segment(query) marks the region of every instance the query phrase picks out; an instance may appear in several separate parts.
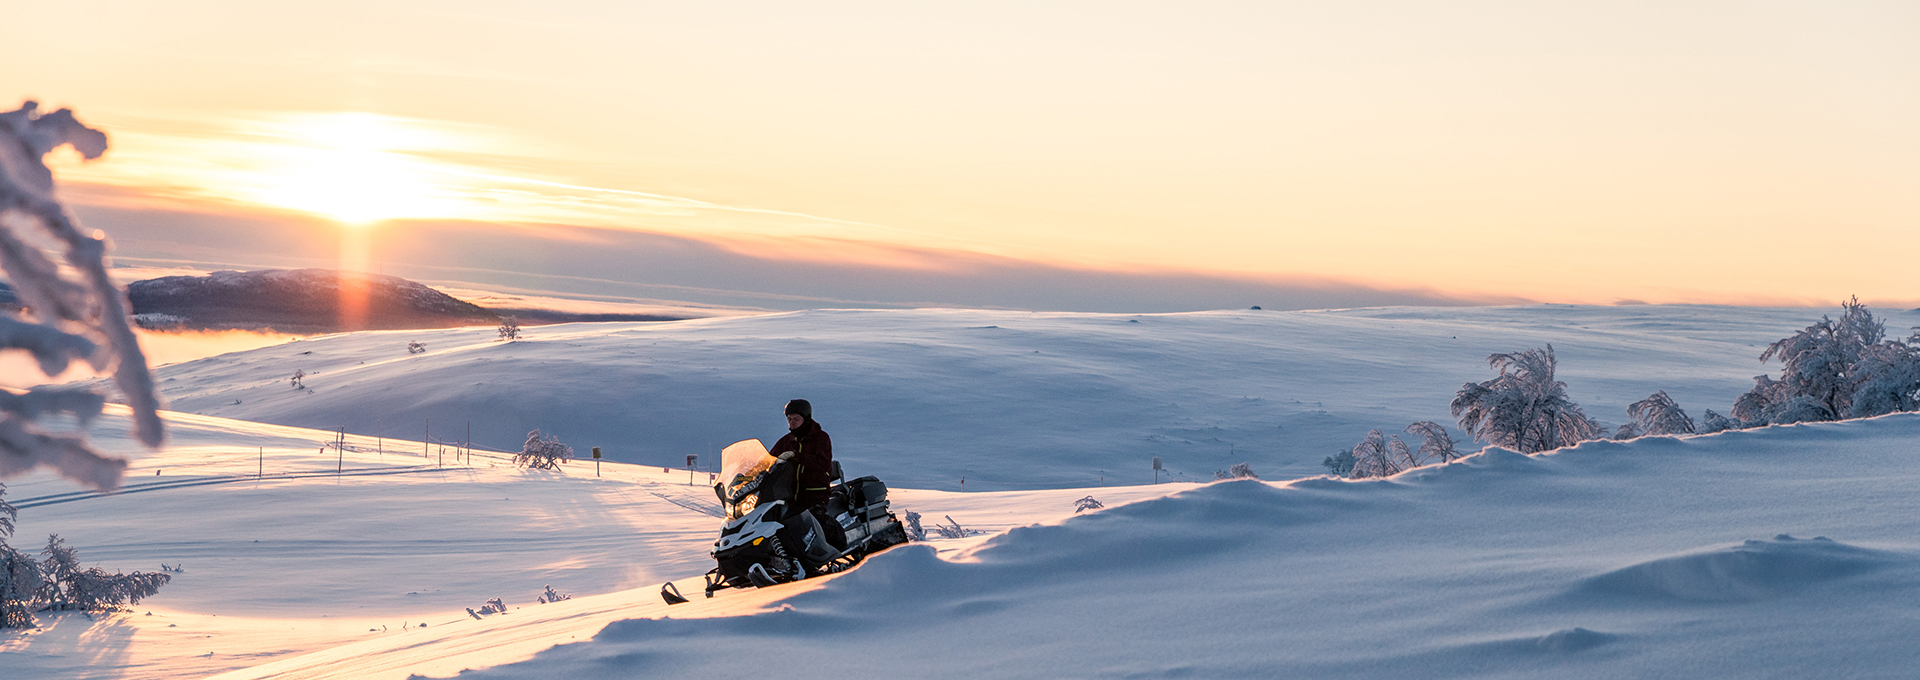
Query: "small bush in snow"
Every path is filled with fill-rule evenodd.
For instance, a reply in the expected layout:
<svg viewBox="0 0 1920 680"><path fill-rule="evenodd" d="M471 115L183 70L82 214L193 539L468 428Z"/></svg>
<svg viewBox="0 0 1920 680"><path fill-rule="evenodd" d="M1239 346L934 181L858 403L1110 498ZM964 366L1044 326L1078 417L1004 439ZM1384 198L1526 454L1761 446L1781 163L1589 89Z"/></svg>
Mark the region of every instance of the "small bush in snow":
<svg viewBox="0 0 1920 680"><path fill-rule="evenodd" d="M490 615L498 613L505 613L507 610L500 598L494 598L489 600L477 611L472 608L465 609L470 616L477 619Z"/></svg>
<svg viewBox="0 0 1920 680"><path fill-rule="evenodd" d="M138 604L142 599L155 594L172 579L168 574L147 572L109 573L97 567L81 568L76 551L55 535L50 535L44 554L43 574L44 580L35 599L44 602L47 610L113 611L122 609L124 604Z"/></svg>
<svg viewBox="0 0 1920 680"><path fill-rule="evenodd" d="M944 515L945 518L949 524L940 524L936 523L934 527L935 532L946 538L963 538L973 533L961 525L949 515Z"/></svg>
<svg viewBox="0 0 1920 680"><path fill-rule="evenodd" d="M925 541L927 537L926 532L921 524L921 514L911 511L905 511L903 527L910 538L915 541Z"/></svg>
<svg viewBox="0 0 1920 680"><path fill-rule="evenodd" d="M547 470L556 470L562 462L570 461L574 455L571 447L560 442L553 436L543 436L537 429L530 432L522 451L514 456L514 464L527 468Z"/></svg>
<svg viewBox="0 0 1920 680"><path fill-rule="evenodd" d="M516 318L511 316L501 318L503 319L497 329L498 339L512 342L517 340L521 330Z"/></svg>
<svg viewBox="0 0 1920 680"><path fill-rule="evenodd" d="M410 355L415 354L423 353L427 351L426 347L424 344L417 341L410 341L407 346L407 350Z"/></svg>
<svg viewBox="0 0 1920 680"><path fill-rule="evenodd" d="M1444 427L1431 421L1418 421L1407 426L1405 432L1419 436L1422 442L1417 452L1396 435L1389 437L1377 430L1370 430L1363 440L1341 458L1330 458L1322 462L1332 470L1336 464L1345 464L1347 477L1356 478L1385 477L1433 462L1447 462L1461 457L1451 436Z"/></svg>
<svg viewBox="0 0 1920 680"><path fill-rule="evenodd" d="M1258 478L1247 463L1243 462L1234 465L1225 471L1216 471L1215 476L1216 480Z"/></svg>
<svg viewBox="0 0 1920 680"><path fill-rule="evenodd" d="M1076 514L1089 510L1100 509L1104 507L1102 503L1095 499L1091 495L1077 500L1074 503Z"/></svg>
<svg viewBox="0 0 1920 680"><path fill-rule="evenodd" d="M304 387L303 380L306 375L303 370L298 370L298 368L289 380L293 389L303 389Z"/></svg>
<svg viewBox="0 0 1920 680"><path fill-rule="evenodd" d="M1604 432L1598 422L1587 416L1566 393L1566 384L1554 378L1557 362L1551 344L1544 348L1490 355L1487 363L1501 374L1490 381L1464 384L1449 407L1462 429L1476 439L1525 453L1547 451L1602 437Z"/></svg>
<svg viewBox="0 0 1920 680"><path fill-rule="evenodd" d="M1649 436L1691 434L1696 432L1695 422L1661 389L1644 400L1635 402L1627 407L1627 412L1633 420L1632 427L1641 435Z"/></svg>
<svg viewBox="0 0 1920 680"><path fill-rule="evenodd" d="M0 266L22 306L32 310L31 318L17 311L0 311L0 350L24 350L46 377L60 374L76 361L90 364L95 371L110 371L116 387L132 410L135 437L148 447L159 447L164 438L157 393L143 352L135 338L124 294L113 282L104 263L108 242L87 229L57 200L52 172L44 163L44 156L59 146L69 146L87 159L99 158L108 147L105 134L79 123L68 109L43 114L31 100L18 109L0 113ZM67 413L85 421L100 413L104 398L88 390L41 387L0 401L0 477L21 474L43 464L65 477L103 491L117 487L127 465L124 460L104 457L90 448L82 437L48 434L34 425L41 415ZM56 246L61 262L50 256L49 245Z"/></svg>
<svg viewBox="0 0 1920 680"><path fill-rule="evenodd" d="M1739 422L1708 409L1705 413L1701 422L1700 433L1711 433L1740 428Z"/></svg>
<svg viewBox="0 0 1920 680"><path fill-rule="evenodd" d="M1331 475L1342 477L1348 476L1356 465L1356 458L1352 450L1343 450L1324 459L1322 465L1327 467Z"/></svg>
<svg viewBox="0 0 1920 680"><path fill-rule="evenodd" d="M546 585L544 593L537 598L537 602L543 604L567 600L571 599L571 595L557 592L550 585Z"/></svg>
<svg viewBox="0 0 1920 680"><path fill-rule="evenodd" d="M19 628L29 628L34 626L31 605L45 578L39 564L30 556L16 550L0 540L0 629Z"/></svg>
<svg viewBox="0 0 1920 680"><path fill-rule="evenodd" d="M0 498L0 629L33 627L34 623L29 607L44 580L40 567L30 556L19 552L7 544L5 538L12 536L17 509ZM0 485L0 495L4 494L5 485Z"/></svg>

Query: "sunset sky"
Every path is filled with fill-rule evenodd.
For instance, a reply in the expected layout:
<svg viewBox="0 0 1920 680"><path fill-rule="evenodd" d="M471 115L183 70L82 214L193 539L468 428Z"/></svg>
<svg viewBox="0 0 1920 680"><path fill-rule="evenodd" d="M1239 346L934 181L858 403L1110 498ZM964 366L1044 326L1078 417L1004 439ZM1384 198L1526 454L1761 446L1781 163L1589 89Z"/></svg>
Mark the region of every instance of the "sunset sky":
<svg viewBox="0 0 1920 680"><path fill-rule="evenodd" d="M0 28L0 105L66 106L111 135L114 149L97 162L60 159L59 174L82 218L116 236L125 259L190 266L290 265L289 252L357 253L341 266L524 289L676 299L676 289L794 296L787 306L873 301L1158 311L1257 304L1289 290L1342 291L1292 305L1544 301L1830 305L1850 294L1876 305L1920 305L1920 4L1909 2L1006 2L724 3L416 1L296 3L63 1L11 5ZM516 262L477 245L402 248L423 234L548 254ZM1089 291L1039 298L999 292L1022 287ZM566 288L564 277L637 285Z"/></svg>

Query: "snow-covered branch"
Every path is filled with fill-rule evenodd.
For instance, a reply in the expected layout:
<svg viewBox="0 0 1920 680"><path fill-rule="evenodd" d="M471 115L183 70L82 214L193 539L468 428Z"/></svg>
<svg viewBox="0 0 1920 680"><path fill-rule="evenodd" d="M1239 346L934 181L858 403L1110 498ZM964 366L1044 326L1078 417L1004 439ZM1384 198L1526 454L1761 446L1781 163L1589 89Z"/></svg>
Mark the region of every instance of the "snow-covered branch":
<svg viewBox="0 0 1920 680"><path fill-rule="evenodd" d="M133 412L135 436L148 446L158 447L164 439L157 394L142 351L133 333L125 295L108 276L105 260L108 245L103 233L83 229L76 218L55 198L52 172L42 161L46 153L68 144L88 160L99 157L108 148L105 134L81 124L68 109L43 114L33 101L16 110L0 114L0 266L32 318L0 317L0 349L24 349L33 355L44 374L55 375L76 359L84 359L96 370L112 370L113 380ZM126 464L94 453L82 439L45 434L35 429L31 422L40 412L65 410L89 417L99 409L60 391L0 401L0 477L20 473L44 464L68 477L106 490L116 487ZM79 275L76 281L63 276L60 267L37 242L64 247L64 264Z"/></svg>

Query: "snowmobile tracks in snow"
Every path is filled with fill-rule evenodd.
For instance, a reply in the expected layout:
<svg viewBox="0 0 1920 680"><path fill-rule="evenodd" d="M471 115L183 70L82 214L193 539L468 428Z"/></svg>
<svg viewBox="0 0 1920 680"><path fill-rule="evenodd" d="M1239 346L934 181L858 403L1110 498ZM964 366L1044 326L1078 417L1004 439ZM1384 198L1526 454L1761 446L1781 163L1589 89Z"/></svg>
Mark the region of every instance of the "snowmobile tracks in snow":
<svg viewBox="0 0 1920 680"><path fill-rule="evenodd" d="M126 485L113 492L80 491L26 498L13 504L17 508L23 509L90 499L143 492L252 481L300 479L324 477L388 475L460 470L467 468L415 467L399 468L375 468L328 472L320 471L281 473L271 476L243 476L195 477Z"/></svg>
<svg viewBox="0 0 1920 680"><path fill-rule="evenodd" d="M713 517L725 519L725 514L719 509L707 506L688 499L675 497L649 489L648 493L681 507Z"/></svg>

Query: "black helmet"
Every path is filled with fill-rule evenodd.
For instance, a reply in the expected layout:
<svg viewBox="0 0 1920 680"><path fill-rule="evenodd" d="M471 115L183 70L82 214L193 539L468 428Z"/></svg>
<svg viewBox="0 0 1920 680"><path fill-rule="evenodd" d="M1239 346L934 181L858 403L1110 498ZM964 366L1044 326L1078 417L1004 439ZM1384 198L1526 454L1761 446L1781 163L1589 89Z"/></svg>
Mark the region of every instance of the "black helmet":
<svg viewBox="0 0 1920 680"><path fill-rule="evenodd" d="M799 415L808 420L812 420L812 408L810 402L804 399L795 399L788 402L785 406L784 413L791 415Z"/></svg>

